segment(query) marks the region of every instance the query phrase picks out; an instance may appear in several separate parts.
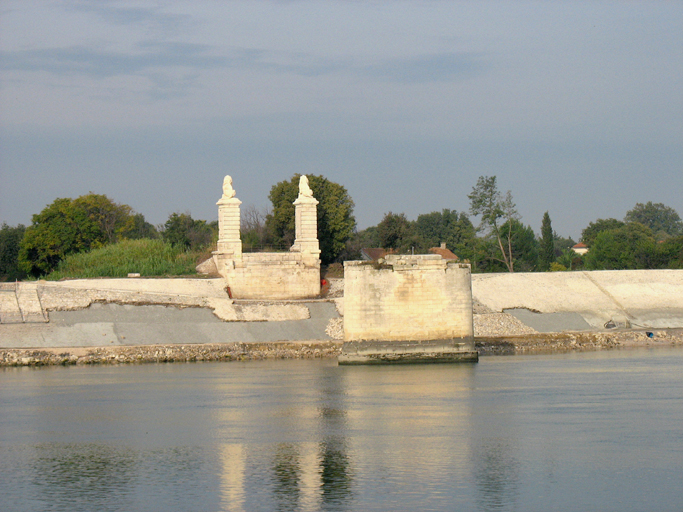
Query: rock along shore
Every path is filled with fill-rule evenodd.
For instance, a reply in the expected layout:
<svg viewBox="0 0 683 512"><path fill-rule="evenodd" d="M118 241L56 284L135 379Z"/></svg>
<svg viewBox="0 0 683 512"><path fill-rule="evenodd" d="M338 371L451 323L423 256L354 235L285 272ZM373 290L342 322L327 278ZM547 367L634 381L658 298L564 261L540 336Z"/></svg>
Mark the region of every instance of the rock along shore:
<svg viewBox="0 0 683 512"><path fill-rule="evenodd" d="M162 345L45 349L0 349L0 366L9 367L24 366L128 364L215 361L244 361L278 359L310 359L336 357L341 349L341 342L313 342L300 343L282 342L258 343L205 344L197 345Z"/></svg>
<svg viewBox="0 0 683 512"><path fill-rule="evenodd" d="M34 349L0 349L0 367L70 365L104 365L212 361L250 361L259 360L336 358L341 352L342 341L245 343L184 345L163 345ZM639 347L658 347L683 346L683 329L654 331L652 339L643 331L625 331L605 333L559 333L475 338L476 348L482 356L493 355L560 353L575 351L590 351Z"/></svg>

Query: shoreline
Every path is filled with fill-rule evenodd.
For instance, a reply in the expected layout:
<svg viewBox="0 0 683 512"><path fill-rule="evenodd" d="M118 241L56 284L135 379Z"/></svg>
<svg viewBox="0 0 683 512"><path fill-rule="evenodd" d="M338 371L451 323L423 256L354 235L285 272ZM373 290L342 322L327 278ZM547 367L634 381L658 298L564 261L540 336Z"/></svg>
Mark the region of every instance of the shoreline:
<svg viewBox="0 0 683 512"><path fill-rule="evenodd" d="M171 345L167 344L134 346L0 349L0 367L70 366L201 362L206 361L221 362L290 359L307 359L336 358L341 352L342 340L316 341L299 342L266 342ZM609 350L645 347L655 348L662 347L683 346L683 329L653 330L654 338L647 337L646 331L591 332L571 332L488 337L475 337L475 347L481 356L502 355L527 355Z"/></svg>

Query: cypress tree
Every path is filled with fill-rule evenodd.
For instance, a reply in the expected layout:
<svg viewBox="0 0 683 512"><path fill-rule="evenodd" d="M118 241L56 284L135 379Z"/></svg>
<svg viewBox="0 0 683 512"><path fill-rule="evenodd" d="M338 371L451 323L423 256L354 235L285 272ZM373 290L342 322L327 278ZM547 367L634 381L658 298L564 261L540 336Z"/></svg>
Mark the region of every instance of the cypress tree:
<svg viewBox="0 0 683 512"><path fill-rule="evenodd" d="M549 214L546 210L542 220L541 233L541 251L540 258L541 270L546 271L550 270L550 266L555 259L554 244L554 237Z"/></svg>

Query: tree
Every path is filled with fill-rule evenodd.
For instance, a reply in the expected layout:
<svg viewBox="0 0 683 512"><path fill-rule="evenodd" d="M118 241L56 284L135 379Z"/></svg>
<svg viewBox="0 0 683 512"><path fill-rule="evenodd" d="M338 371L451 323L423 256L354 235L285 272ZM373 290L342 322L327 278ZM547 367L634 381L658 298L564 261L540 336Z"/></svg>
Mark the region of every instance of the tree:
<svg viewBox="0 0 683 512"><path fill-rule="evenodd" d="M503 234L503 245L511 248L512 263L518 271L529 272L537 270L539 262L539 243L531 226L526 226L518 220L513 218L501 226L501 231Z"/></svg>
<svg viewBox="0 0 683 512"><path fill-rule="evenodd" d="M130 228L123 233L123 238L132 240L143 239L158 239L160 235L155 227L151 223L147 222L142 214L137 213L132 216L132 224Z"/></svg>
<svg viewBox="0 0 683 512"><path fill-rule="evenodd" d="M619 228L624 226L624 222L618 220L613 218L606 219L599 219L595 222L591 222L582 232L581 241L590 248L597 236L600 232Z"/></svg>
<svg viewBox="0 0 683 512"><path fill-rule="evenodd" d="M653 268L654 264L656 245L652 232L648 227L636 222L631 222L620 227L598 233L589 252L584 255L585 267L591 270L612 270Z"/></svg>
<svg viewBox="0 0 683 512"><path fill-rule="evenodd" d="M117 241L121 238L126 238L128 233L135 227L132 208L125 204L118 204L109 199L106 195L90 193L79 197L73 201L73 206L84 211L89 219L95 223L106 238L106 243L112 243Z"/></svg>
<svg viewBox="0 0 683 512"><path fill-rule="evenodd" d="M0 229L0 280L9 280L22 279L25 275L19 267L18 258L21 243L26 229L24 225L20 224L15 227L11 227L4 223Z"/></svg>
<svg viewBox="0 0 683 512"><path fill-rule="evenodd" d="M459 213L455 210L445 209L440 212L434 212L419 215L414 225L414 230L419 242L419 252L425 252L432 247L436 247L445 242L447 247L454 251L462 258L470 259L475 236L475 229L468 217L464 212Z"/></svg>
<svg viewBox="0 0 683 512"><path fill-rule="evenodd" d="M656 244L654 259L653 264L653 268L683 269L683 236L679 236L670 238L660 243Z"/></svg>
<svg viewBox="0 0 683 512"><path fill-rule="evenodd" d="M672 208L660 203L652 203L651 201L645 204L637 203L634 208L628 211L624 219L625 222L638 222L651 229L654 234L659 238L666 238L670 236L674 236L683 235L683 222L676 211Z"/></svg>
<svg viewBox="0 0 683 512"><path fill-rule="evenodd" d="M372 248L381 247L381 245L378 233L378 226L372 226L358 232L354 235L358 238L358 244L360 248Z"/></svg>
<svg viewBox="0 0 683 512"><path fill-rule="evenodd" d="M377 226L377 235L379 240L379 244L382 248L389 249L395 249L400 250L410 243L409 240L412 233L411 224L403 213L399 214L388 212Z"/></svg>
<svg viewBox="0 0 683 512"><path fill-rule="evenodd" d="M19 254L19 267L26 273L36 277L52 271L65 256L103 246L120 238L124 238L127 232L134 227L131 208L127 205L114 203L107 196L90 193L75 199L59 198L32 217L32 225L27 228L21 243Z"/></svg>
<svg viewBox="0 0 683 512"><path fill-rule="evenodd" d="M173 212L164 225L162 236L166 242L183 247L187 249L196 250L207 246L211 244L217 235L217 224L207 222L203 220L194 220L189 213L180 213Z"/></svg>
<svg viewBox="0 0 683 512"><path fill-rule="evenodd" d="M546 211L543 216L541 230L540 253L539 263L542 271L548 271L553 261L555 261L555 239L548 211Z"/></svg>
<svg viewBox="0 0 683 512"><path fill-rule="evenodd" d="M268 215L269 211L259 209L252 205L245 207L241 212L240 223L240 236L243 243L243 250L246 251L256 248L261 249L265 248L269 241L268 232L266 228L266 219Z"/></svg>
<svg viewBox="0 0 683 512"><path fill-rule="evenodd" d="M499 251L498 259L504 263L509 272L514 272L514 262L512 254L512 235L511 230L513 226L512 220L517 218L517 213L509 190L504 196L497 190L496 177L480 176L474 189L468 196L470 200L470 213L475 216L480 215L481 219L480 230L485 231L496 240ZM508 232L506 234L507 245L503 243L503 236L499 224L500 219L506 219Z"/></svg>
<svg viewBox="0 0 683 512"><path fill-rule="evenodd" d="M555 258L558 258L565 250L570 249L577 243L570 237L567 238L561 237L556 233L554 231L553 235L554 241L554 252Z"/></svg>
<svg viewBox="0 0 683 512"><path fill-rule="evenodd" d="M317 220L318 238L320 246L322 264L328 264L334 262L344 249L355 228L355 219L353 215L354 204L345 187L329 180L323 176L307 175L310 187L314 196L319 202L317 209ZM288 181L282 181L273 186L269 195L272 205L272 212L266 216L266 226L269 234L275 243L291 245L295 238L295 208L293 203L298 196L300 174L296 174Z"/></svg>

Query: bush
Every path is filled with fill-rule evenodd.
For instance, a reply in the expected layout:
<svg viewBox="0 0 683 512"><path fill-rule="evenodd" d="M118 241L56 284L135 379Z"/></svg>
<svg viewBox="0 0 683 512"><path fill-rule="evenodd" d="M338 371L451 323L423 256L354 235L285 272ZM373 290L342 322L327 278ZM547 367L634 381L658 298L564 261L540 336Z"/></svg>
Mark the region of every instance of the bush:
<svg viewBox="0 0 683 512"><path fill-rule="evenodd" d="M84 253L70 255L60 262L56 270L46 277L50 280L57 280L67 278L125 277L130 273L139 273L143 276L163 276L196 275L195 267L202 256L200 252L186 251L181 246L174 246L161 240L141 239L139 240L126 240Z"/></svg>
<svg viewBox="0 0 683 512"><path fill-rule="evenodd" d="M8 226L5 222L0 229L0 280L6 280L24 279L25 273L19 268L18 261L18 256L20 248L20 244L25 232L25 227L20 224L15 227Z"/></svg>

